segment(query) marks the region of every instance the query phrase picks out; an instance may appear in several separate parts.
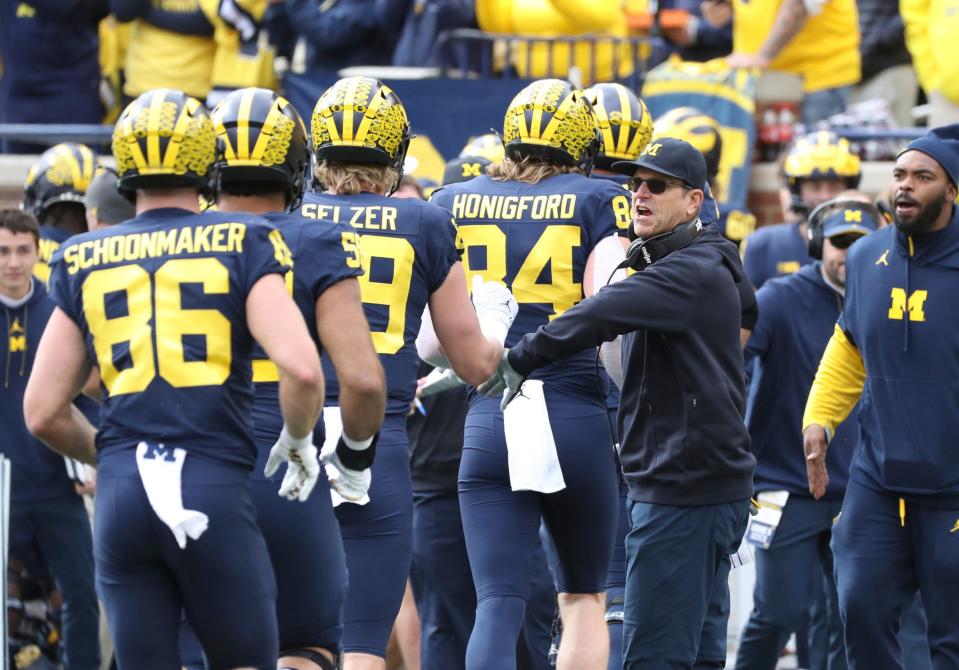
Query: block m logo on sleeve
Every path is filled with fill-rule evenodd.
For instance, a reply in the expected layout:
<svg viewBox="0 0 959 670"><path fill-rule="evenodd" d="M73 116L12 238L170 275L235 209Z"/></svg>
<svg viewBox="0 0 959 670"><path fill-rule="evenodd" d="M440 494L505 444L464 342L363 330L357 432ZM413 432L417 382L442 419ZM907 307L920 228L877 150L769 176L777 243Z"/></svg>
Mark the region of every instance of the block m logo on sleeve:
<svg viewBox="0 0 959 670"><path fill-rule="evenodd" d="M917 290L910 293L907 300L905 289L894 287L891 291L891 305L888 311L888 318L892 320L903 320L908 310L908 320L919 322L925 321L924 304L929 293L925 290Z"/></svg>

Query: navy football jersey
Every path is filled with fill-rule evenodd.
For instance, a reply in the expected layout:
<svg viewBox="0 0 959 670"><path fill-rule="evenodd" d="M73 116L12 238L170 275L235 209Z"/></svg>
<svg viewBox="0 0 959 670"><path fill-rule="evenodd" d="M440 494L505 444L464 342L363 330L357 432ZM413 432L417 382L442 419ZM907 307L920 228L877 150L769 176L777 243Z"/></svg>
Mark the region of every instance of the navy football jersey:
<svg viewBox="0 0 959 670"><path fill-rule="evenodd" d="M362 272L356 233L345 226L327 221L314 221L294 214L272 213L264 216L281 231L294 258L294 269L286 274L286 282L315 342L320 346L316 323L316 302L323 292L344 279L361 276ZM253 364L253 379L255 387L255 397L252 414L255 440L260 449L260 457L264 462L269 449L275 442L282 428L283 422L279 404L277 368L267 357L261 347L257 344ZM322 445L323 423L321 419L314 433L314 441ZM260 476L259 467L254 474Z"/></svg>
<svg viewBox="0 0 959 670"><path fill-rule="evenodd" d="M349 227L358 234L363 273L360 277L361 295L375 350L379 355L387 381L387 415L406 416L414 396L419 362L414 342L420 330L422 315L431 294L441 286L458 257L455 244L455 226L448 213L432 204L413 199L390 198L368 193L349 196L308 193L299 211L304 217L331 220ZM338 386L333 368L328 359L323 357L327 405L338 405Z"/></svg>
<svg viewBox="0 0 959 670"><path fill-rule="evenodd" d="M813 260L808 254L807 242L803 237L798 224L785 223L762 227L744 240L742 244L743 264L746 275L757 290L769 279L794 273Z"/></svg>
<svg viewBox="0 0 959 670"><path fill-rule="evenodd" d="M747 211L733 207L725 203L719 207L720 214L718 223L720 233L725 237L736 244L740 244L750 235L756 230L756 217Z"/></svg>
<svg viewBox="0 0 959 670"><path fill-rule="evenodd" d="M617 212L616 222L618 235L624 237L628 236L628 230L632 223L632 217L631 202L632 194L629 190L627 184L629 177L618 173L598 172L594 170L591 174L591 178L609 182L615 184L623 189L629 208L628 216L622 216ZM620 200L618 206L622 207Z"/></svg>
<svg viewBox="0 0 959 670"><path fill-rule="evenodd" d="M600 240L616 233L631 222L630 199L621 187L611 181L590 179L578 174L563 174L550 177L537 184L498 181L486 176L444 187L433 194L433 202L450 211L458 225L457 245L463 250L463 260L468 286L476 274L488 281L504 282L515 296L519 309L504 346L511 347L525 334L533 332L583 299L583 276L588 256ZM596 374L595 350L589 350L536 371L531 377L547 380L555 386L593 398L601 394Z"/></svg>
<svg viewBox="0 0 959 670"><path fill-rule="evenodd" d="M46 283L49 283L50 271L50 263L54 254L61 245L70 237L70 233L63 229L54 226L46 225L40 225L39 257L34 269L34 276Z"/></svg>
<svg viewBox="0 0 959 670"><path fill-rule="evenodd" d="M255 460L250 412L253 396L251 365L254 341L247 327L245 305L252 286L265 275L290 270L291 255L280 233L258 216L212 212L194 214L181 209L166 208L149 211L121 225L73 237L56 252L51 268L51 295L58 306L80 327L90 356L99 367L104 396L97 445L99 459L117 450L134 449L140 440L151 440L223 461L251 466Z"/></svg>

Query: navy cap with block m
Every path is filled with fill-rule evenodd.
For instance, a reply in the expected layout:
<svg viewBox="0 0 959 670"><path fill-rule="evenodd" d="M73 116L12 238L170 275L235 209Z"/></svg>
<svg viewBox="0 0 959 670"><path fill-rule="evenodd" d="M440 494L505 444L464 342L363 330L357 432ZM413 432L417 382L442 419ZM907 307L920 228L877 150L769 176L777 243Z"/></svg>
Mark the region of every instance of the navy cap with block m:
<svg viewBox="0 0 959 670"><path fill-rule="evenodd" d="M681 180L689 187L705 191L707 171L705 159L702 153L688 142L676 138L664 137L650 142L636 161L621 161L613 164L613 170L619 173L633 176L638 168L645 168L657 173Z"/></svg>

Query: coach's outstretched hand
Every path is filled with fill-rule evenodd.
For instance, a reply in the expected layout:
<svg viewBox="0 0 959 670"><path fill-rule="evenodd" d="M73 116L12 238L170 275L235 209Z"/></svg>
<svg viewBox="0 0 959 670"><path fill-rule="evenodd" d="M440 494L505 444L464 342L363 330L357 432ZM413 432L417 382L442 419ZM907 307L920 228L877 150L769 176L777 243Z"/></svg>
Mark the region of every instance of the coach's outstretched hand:
<svg viewBox="0 0 959 670"><path fill-rule="evenodd" d="M488 397L494 398L502 394L501 409L505 410L510 401L518 394L525 378L513 369L508 360L508 350L504 350L500 362L494 375L481 384L476 390Z"/></svg>
<svg viewBox="0 0 959 670"><path fill-rule="evenodd" d="M303 438L295 438L290 435L284 425L279 438L271 450L263 474L269 478L275 473L283 462L287 463L288 467L277 495L293 500L306 501L317 481L320 471L316 448L312 442L312 432Z"/></svg>

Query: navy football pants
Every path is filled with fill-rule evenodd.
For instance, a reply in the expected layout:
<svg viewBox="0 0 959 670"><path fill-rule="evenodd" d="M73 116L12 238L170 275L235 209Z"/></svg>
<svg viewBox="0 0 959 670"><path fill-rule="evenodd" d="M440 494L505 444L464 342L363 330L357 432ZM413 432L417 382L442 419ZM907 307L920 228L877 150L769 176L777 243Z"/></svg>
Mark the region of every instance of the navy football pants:
<svg viewBox="0 0 959 670"><path fill-rule="evenodd" d="M185 550L178 547L170 529L153 513L136 469L133 450L113 454L99 463L94 542L97 590L105 606L119 670L177 670L180 666L178 639L182 609L204 648L210 670L219 670L247 666L268 670L275 668L278 646L275 606L276 588L266 544L255 521L255 512L249 491L249 469L188 455L181 474L183 507L207 513L210 525L198 540L188 540Z"/></svg>
<svg viewBox="0 0 959 670"><path fill-rule="evenodd" d="M393 624L401 604L410 570L412 547L412 494L409 461L409 450L404 416L387 416L381 429L369 492L370 502L363 506L345 502L334 510L341 529L349 576L349 588L346 601L342 646L344 653L354 652L384 657Z"/></svg>
<svg viewBox="0 0 959 670"><path fill-rule="evenodd" d="M347 585L345 557L339 527L333 511L328 480L323 473L307 502L290 501L277 494L286 469L282 466L270 481L261 475L272 445L258 445L258 459L251 482L251 496L256 509L257 521L266 542L277 585L276 615L278 624L280 656L284 650L319 646L338 654L340 648L343 614ZM180 639L182 664L191 670L203 668L200 646L189 626L184 622Z"/></svg>
<svg viewBox="0 0 959 670"><path fill-rule="evenodd" d="M513 650L524 619L541 518L555 544L559 560L556 581L557 591L569 593L599 593L604 592L615 531L617 473L606 413L601 405L578 401L546 389L546 398L553 433L567 488L549 495L526 491L514 492L510 487L503 422L498 400L474 399L466 420L464 451L459 474L459 493L466 543L477 595L476 619L468 647L466 667L472 670L510 670L516 666Z"/></svg>
<svg viewBox="0 0 959 670"><path fill-rule="evenodd" d="M465 666L466 647L475 621L476 597L463 534L458 495L454 492L426 492L414 494L413 564L411 579L421 626L421 670L462 670ZM523 630L524 643L534 670L546 670L552 621L555 608L555 596L551 579L545 569L533 570L530 597ZM540 549L540 565L545 567L545 557Z"/></svg>
<svg viewBox="0 0 959 670"><path fill-rule="evenodd" d="M621 670L623 654L623 623L626 575L626 538L629 531L629 513L627 507L627 488L620 476L619 486L618 507L616 514L616 527L614 543L606 583L606 618L610 640L610 652L607 670ZM555 575L558 562L554 545L548 537L548 533L543 532L544 538L543 545L547 555L551 571ZM615 442L617 408L612 408L607 411Z"/></svg>

